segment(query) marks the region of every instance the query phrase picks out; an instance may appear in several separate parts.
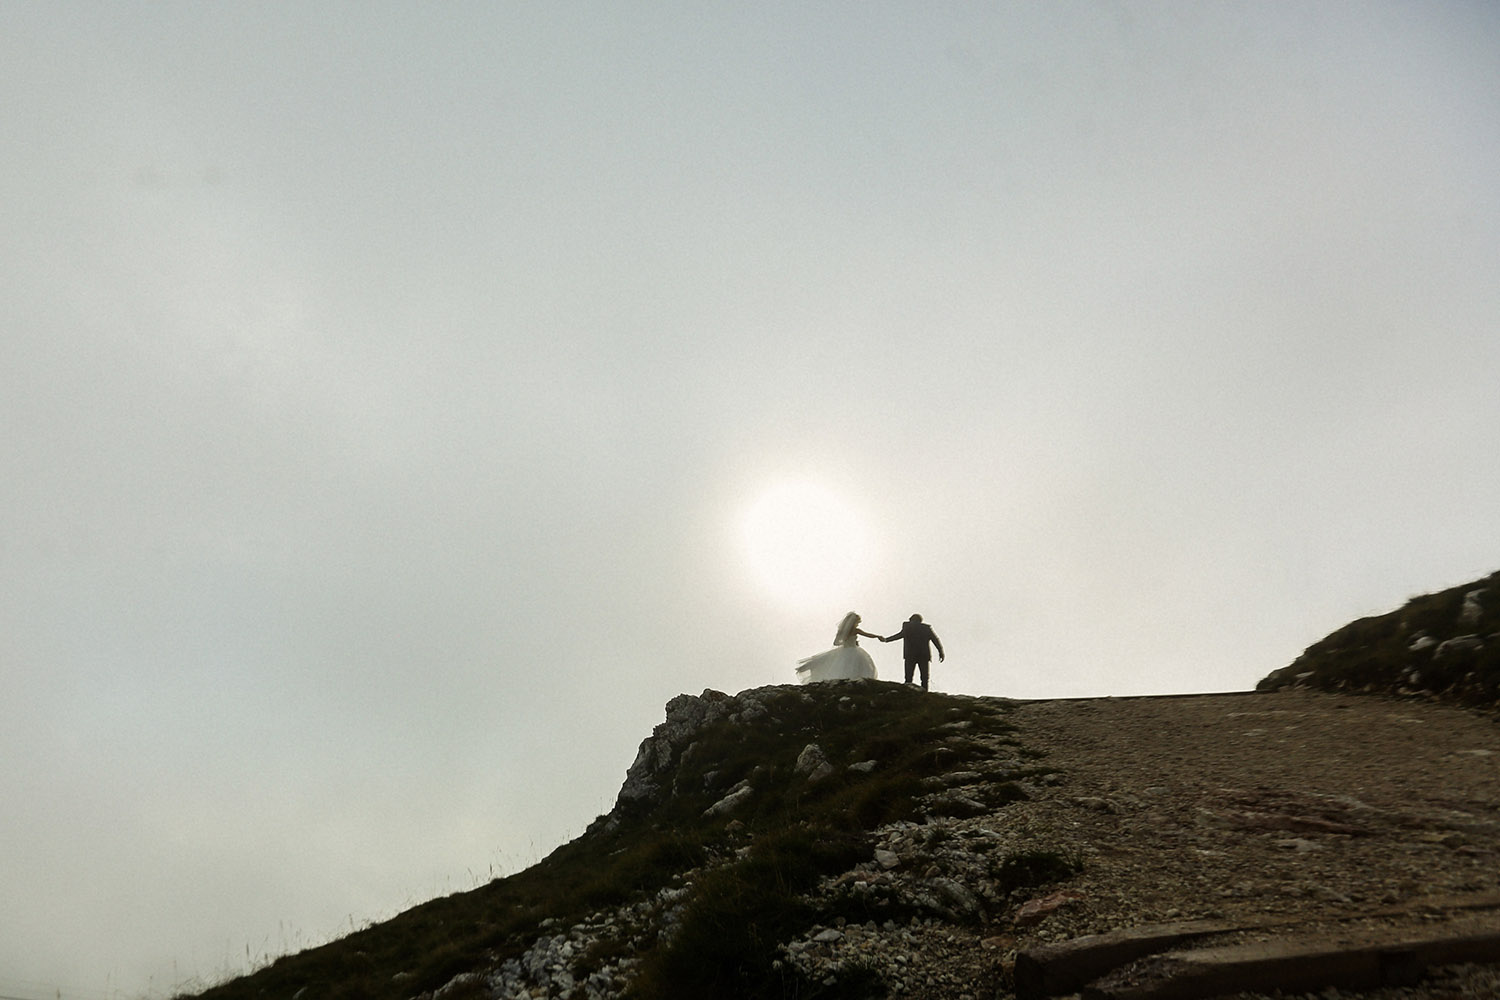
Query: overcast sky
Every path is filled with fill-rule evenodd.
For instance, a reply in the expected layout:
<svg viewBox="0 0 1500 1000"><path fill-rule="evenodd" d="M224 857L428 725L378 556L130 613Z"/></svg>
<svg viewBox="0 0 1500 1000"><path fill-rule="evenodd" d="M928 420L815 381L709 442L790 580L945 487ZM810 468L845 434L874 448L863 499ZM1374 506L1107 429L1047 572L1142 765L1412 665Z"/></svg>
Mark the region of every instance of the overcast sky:
<svg viewBox="0 0 1500 1000"><path fill-rule="evenodd" d="M542 4L31 2L0 3L0 316L0 887L0 994L23 998L166 994L528 865L608 809L635 751L674 694L792 682L795 660L827 648L848 609L881 633L920 611L948 647L933 684L948 692L1034 697L1246 689L1340 624L1500 569L1500 8L1488 3ZM900 677L899 647L866 642L884 677Z"/></svg>

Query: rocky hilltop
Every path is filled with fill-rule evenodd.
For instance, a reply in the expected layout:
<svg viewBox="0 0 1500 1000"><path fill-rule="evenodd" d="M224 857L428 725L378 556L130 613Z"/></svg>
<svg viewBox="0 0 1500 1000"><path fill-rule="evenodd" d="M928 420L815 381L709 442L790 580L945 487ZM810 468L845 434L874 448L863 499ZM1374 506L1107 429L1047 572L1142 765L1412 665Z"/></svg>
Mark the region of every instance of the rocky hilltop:
<svg viewBox="0 0 1500 1000"><path fill-rule="evenodd" d="M1271 674L1259 683L1258 690L1277 690L1298 685L1324 690L1428 697L1470 705L1500 709L1500 576L1499 572L1481 580L1409 600L1404 606L1388 614L1358 619L1309 647L1295 662Z"/></svg>
<svg viewBox="0 0 1500 1000"><path fill-rule="evenodd" d="M1033 702L922 693L893 683L854 681L677 696L630 766L615 805L582 835L530 869L472 891L431 901L391 920L207 991L205 998L464 1000L468 998L917 998L1255 996L1251 991L1378 997L1500 997L1500 935L1500 731L1494 713L1440 700L1472 700L1474 662L1446 688L1401 686L1430 696L1359 694L1368 684L1324 685L1306 657L1288 679L1259 693ZM1407 617L1390 623L1409 655L1418 629L1441 645L1471 623L1487 651L1490 607L1472 586L1458 594L1451 619ZM1370 651L1347 637L1317 653L1324 670L1333 671L1333 650Z"/></svg>

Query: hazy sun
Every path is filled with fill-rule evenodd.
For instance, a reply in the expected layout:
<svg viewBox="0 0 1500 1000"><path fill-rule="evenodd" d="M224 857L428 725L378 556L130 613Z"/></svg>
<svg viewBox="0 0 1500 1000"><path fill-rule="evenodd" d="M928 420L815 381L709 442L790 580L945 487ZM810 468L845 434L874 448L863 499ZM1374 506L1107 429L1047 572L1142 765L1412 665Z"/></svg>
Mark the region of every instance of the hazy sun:
<svg viewBox="0 0 1500 1000"><path fill-rule="evenodd" d="M872 544L865 524L857 509L832 492L813 483L785 483L765 490L747 509L742 524L742 540L749 566L757 582L772 596L791 605L812 605L858 598L852 590L860 584L872 560Z"/></svg>

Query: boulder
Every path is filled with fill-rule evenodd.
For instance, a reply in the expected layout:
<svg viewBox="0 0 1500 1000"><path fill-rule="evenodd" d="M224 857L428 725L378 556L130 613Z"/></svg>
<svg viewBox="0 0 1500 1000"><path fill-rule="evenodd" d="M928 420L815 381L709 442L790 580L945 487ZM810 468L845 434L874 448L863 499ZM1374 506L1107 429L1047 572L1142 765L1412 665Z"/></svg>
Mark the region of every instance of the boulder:
<svg viewBox="0 0 1500 1000"><path fill-rule="evenodd" d="M1459 618L1461 624L1472 625L1477 624L1481 619L1484 611L1482 599L1488 592L1488 588L1479 588L1468 592L1464 596Z"/></svg>
<svg viewBox="0 0 1500 1000"><path fill-rule="evenodd" d="M737 808L753 796L754 790L748 781L743 781L738 784L726 795L703 812L703 817L711 817L725 814Z"/></svg>
<svg viewBox="0 0 1500 1000"><path fill-rule="evenodd" d="M798 775L804 777L812 784L825 779L833 774L835 770L817 743L806 745L799 755L793 770Z"/></svg>
<svg viewBox="0 0 1500 1000"><path fill-rule="evenodd" d="M1451 655L1474 652L1483 648L1483 641L1479 636L1471 634L1452 638L1440 643L1434 653L1434 659L1442 659Z"/></svg>

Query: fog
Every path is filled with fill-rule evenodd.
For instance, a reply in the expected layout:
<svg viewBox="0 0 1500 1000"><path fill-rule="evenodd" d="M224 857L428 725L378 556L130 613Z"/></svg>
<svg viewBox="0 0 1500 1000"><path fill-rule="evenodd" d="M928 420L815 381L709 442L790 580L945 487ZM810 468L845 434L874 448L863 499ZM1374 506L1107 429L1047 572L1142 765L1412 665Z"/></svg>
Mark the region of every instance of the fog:
<svg viewBox="0 0 1500 1000"><path fill-rule="evenodd" d="M633 754L674 694L793 682L795 660L827 648L845 611L885 634L919 611L943 639L936 690L1027 698L1246 689L1342 623L1500 569L1500 336L1500 12L1491 4L1050 3L986 7L885 4L659 5L34 3L0 5L1 226L0 491L0 885L0 993L22 1000L158 995L203 984L533 863L609 808ZM884 678L900 677L899 647L866 642Z"/></svg>

